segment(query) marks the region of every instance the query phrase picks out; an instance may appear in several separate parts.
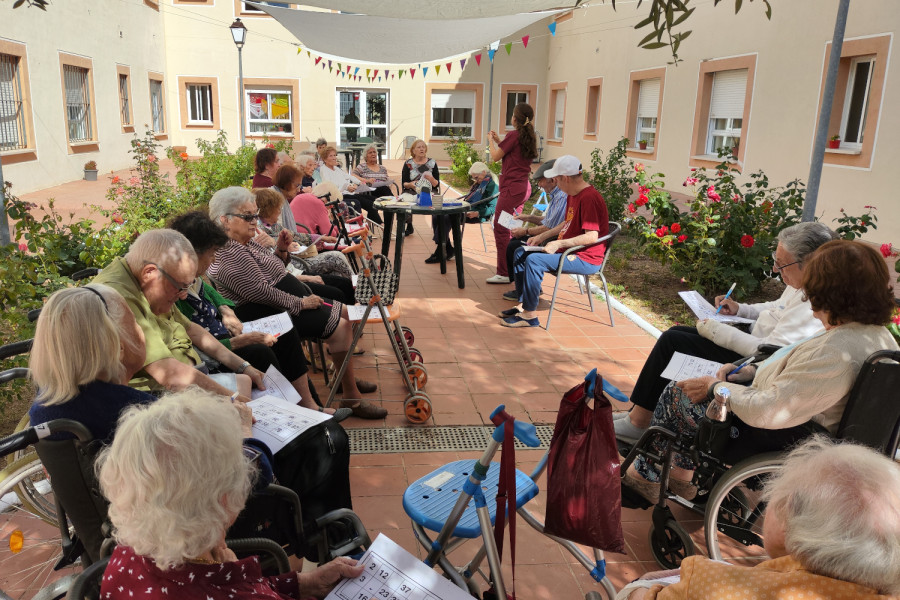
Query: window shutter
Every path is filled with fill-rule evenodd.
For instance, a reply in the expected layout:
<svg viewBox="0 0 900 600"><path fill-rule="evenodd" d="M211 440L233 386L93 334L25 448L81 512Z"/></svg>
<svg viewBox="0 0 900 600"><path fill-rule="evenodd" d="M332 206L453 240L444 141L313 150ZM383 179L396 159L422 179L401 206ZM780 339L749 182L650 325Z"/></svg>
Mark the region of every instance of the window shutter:
<svg viewBox="0 0 900 600"><path fill-rule="evenodd" d="M640 83L639 98L637 112L637 117L656 117L658 112L660 84L661 80L657 78L642 80Z"/></svg>
<svg viewBox="0 0 900 600"><path fill-rule="evenodd" d="M556 91L555 114L554 118L556 122L560 122L564 121L565 108L566 100L566 89L561 89Z"/></svg>
<svg viewBox="0 0 900 600"><path fill-rule="evenodd" d="M432 108L446 108L469 109L474 109L475 99L475 95L473 91L447 91L445 92L436 92L432 94L431 99Z"/></svg>
<svg viewBox="0 0 900 600"><path fill-rule="evenodd" d="M710 118L743 118L748 69L743 69L716 72L714 76L710 104Z"/></svg>

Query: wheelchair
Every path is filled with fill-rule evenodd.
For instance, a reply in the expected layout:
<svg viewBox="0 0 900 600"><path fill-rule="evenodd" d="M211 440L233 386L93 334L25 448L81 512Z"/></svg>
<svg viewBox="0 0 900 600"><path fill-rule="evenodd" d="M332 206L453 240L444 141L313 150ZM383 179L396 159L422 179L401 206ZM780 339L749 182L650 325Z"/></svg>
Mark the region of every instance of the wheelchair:
<svg viewBox="0 0 900 600"><path fill-rule="evenodd" d="M653 558L665 569L678 568L683 558L695 554L695 546L689 534L677 521L667 503L669 499L703 515L704 534L709 558L716 560L759 557L763 546L762 519L765 509L762 491L766 479L781 469L785 452L769 452L746 458L730 466L721 457L720 443L727 440L728 424L712 422L703 417L695 437L681 436L659 426L650 427L631 449L621 467L622 476L638 455L662 467L660 497L653 510L649 539ZM841 421L834 438L867 445L893 458L900 443L900 403L896 402L895 391L900 385L900 351L883 350L871 354L863 364L851 390ZM699 491L694 501L681 498L666 490L674 453L686 455L697 465L692 482ZM623 505L639 508L650 507L649 503L623 485ZM651 445L657 440L663 441L666 447L661 454L654 452Z"/></svg>

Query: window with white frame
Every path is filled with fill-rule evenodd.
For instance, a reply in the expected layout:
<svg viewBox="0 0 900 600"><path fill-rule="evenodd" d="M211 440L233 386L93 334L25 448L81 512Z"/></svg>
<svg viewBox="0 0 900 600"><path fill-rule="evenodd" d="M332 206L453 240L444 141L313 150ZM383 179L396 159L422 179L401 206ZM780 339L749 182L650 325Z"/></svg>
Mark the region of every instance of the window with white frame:
<svg viewBox="0 0 900 600"><path fill-rule="evenodd" d="M192 123L213 124L213 111L212 86L209 84L187 84L187 94L188 122Z"/></svg>
<svg viewBox="0 0 900 600"><path fill-rule="evenodd" d="M249 89L245 91L246 96L247 124L249 134L259 134L288 135L292 134L292 93L288 90L262 89Z"/></svg>
<svg viewBox="0 0 900 600"><path fill-rule="evenodd" d="M640 141L647 142L647 148L654 148L656 134L661 80L657 78L640 80L638 101L636 114L635 141L635 148Z"/></svg>
<svg viewBox="0 0 900 600"><path fill-rule="evenodd" d="M746 68L714 72L710 100L709 119L705 152L708 155L717 155L720 149L731 149L739 144L743 119L748 72Z"/></svg>
<svg viewBox="0 0 900 600"><path fill-rule="evenodd" d="M862 146L871 85L875 64L875 56L854 57L851 63L842 115L840 133L842 146L858 150Z"/></svg>
<svg viewBox="0 0 900 600"><path fill-rule="evenodd" d="M154 132L159 133L166 131L162 81L151 79L149 83L150 90L151 110L151 124Z"/></svg>
<svg viewBox="0 0 900 600"><path fill-rule="evenodd" d="M455 135L469 138L473 137L474 129L475 92L467 90L456 90L454 91L436 91L431 94L431 137L449 137Z"/></svg>
<svg viewBox="0 0 900 600"><path fill-rule="evenodd" d="M121 124L124 126L131 126L131 121L130 103L129 92L128 75L120 73L119 76L119 91Z"/></svg>
<svg viewBox="0 0 900 600"><path fill-rule="evenodd" d="M566 99L566 89L557 89L552 92L553 97L554 111L552 139L561 140L564 135Z"/></svg>
<svg viewBox="0 0 900 600"><path fill-rule="evenodd" d="M88 77L89 69L68 65L63 65L66 105L68 138L70 143L92 140L91 110L91 100Z"/></svg>
<svg viewBox="0 0 900 600"><path fill-rule="evenodd" d="M26 148L27 142L25 123L25 109L22 98L22 83L20 79L19 56L0 54L0 151L16 150Z"/></svg>
<svg viewBox="0 0 900 600"><path fill-rule="evenodd" d="M529 103L529 96L528 92L520 91L511 91L506 93L506 106L505 125L506 129L513 129L512 118L515 106L520 103Z"/></svg>

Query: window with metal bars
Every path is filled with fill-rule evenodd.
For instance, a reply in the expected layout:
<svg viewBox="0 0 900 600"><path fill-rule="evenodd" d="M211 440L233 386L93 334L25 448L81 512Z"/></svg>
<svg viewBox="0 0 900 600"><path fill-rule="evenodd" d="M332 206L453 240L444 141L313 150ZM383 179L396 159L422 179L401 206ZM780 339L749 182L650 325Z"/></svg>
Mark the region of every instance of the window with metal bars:
<svg viewBox="0 0 900 600"><path fill-rule="evenodd" d="M89 69L68 65L63 65L69 143L92 140L91 101L88 77Z"/></svg>
<svg viewBox="0 0 900 600"><path fill-rule="evenodd" d="M124 126L130 126L131 124L130 102L129 95L128 75L119 73L119 86L120 106L121 124Z"/></svg>
<svg viewBox="0 0 900 600"><path fill-rule="evenodd" d="M22 84L20 80L19 57L14 55L0 54L0 151L18 150L26 148L28 143L25 125L25 110L22 99Z"/></svg>
<svg viewBox="0 0 900 600"><path fill-rule="evenodd" d="M151 79L149 83L150 87L151 113L152 128L154 132L161 133L166 131L162 81Z"/></svg>
<svg viewBox="0 0 900 600"><path fill-rule="evenodd" d="M209 124L213 124L212 90L212 86L208 84L189 84L187 88L188 122Z"/></svg>

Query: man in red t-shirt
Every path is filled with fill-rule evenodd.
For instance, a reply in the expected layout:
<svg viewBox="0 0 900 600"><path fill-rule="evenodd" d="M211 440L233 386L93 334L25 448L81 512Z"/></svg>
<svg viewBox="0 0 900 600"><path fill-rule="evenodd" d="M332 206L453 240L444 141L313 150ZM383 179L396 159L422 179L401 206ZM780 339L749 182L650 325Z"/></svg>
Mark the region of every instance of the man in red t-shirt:
<svg viewBox="0 0 900 600"><path fill-rule="evenodd" d="M609 222L607 208L601 195L582 177L582 165L576 157L567 155L557 159L553 167L544 173L546 177L556 177L558 186L568 194L565 223L558 239L548 243L539 250L528 251L536 246L530 238L527 245L516 250L513 269L517 295L522 306L502 311L499 316L503 319L501 324L508 327L534 327L540 325L536 312L544 274L558 269L561 257L557 254L570 247L591 244L609 233ZM605 244L599 244L568 255L562 273L593 274L600 270L606 248Z"/></svg>

